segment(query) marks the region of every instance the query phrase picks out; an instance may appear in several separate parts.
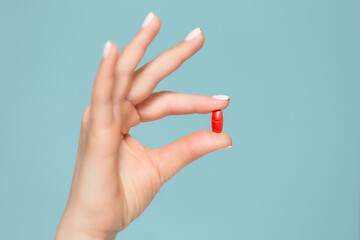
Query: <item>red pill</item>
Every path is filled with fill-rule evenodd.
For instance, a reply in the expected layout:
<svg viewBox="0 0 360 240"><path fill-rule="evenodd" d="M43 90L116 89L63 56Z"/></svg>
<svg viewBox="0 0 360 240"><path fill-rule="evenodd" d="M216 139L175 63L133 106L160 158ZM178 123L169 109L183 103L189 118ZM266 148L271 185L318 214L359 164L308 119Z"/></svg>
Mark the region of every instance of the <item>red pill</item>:
<svg viewBox="0 0 360 240"><path fill-rule="evenodd" d="M212 116L212 131L218 133L220 133L222 131L223 125L223 114L221 110L215 110L217 111L213 111Z"/></svg>

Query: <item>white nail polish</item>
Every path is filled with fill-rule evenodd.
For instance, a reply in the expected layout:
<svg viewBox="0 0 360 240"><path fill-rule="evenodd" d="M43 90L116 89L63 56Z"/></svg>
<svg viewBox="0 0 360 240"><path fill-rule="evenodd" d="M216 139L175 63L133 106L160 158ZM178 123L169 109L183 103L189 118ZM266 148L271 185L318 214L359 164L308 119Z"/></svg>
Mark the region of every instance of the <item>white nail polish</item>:
<svg viewBox="0 0 360 240"><path fill-rule="evenodd" d="M224 148L218 149L220 150L224 150L232 148L232 145L228 146Z"/></svg>
<svg viewBox="0 0 360 240"><path fill-rule="evenodd" d="M111 47L111 42L109 41L107 41L103 49L103 54L102 52L103 58L106 58L108 55L110 51Z"/></svg>
<svg viewBox="0 0 360 240"><path fill-rule="evenodd" d="M142 24L142 28L144 28L150 24L154 17L154 13L152 12L150 12L146 17L143 22Z"/></svg>
<svg viewBox="0 0 360 240"><path fill-rule="evenodd" d="M231 98L229 96L225 95L214 95L213 98L220 100L228 100Z"/></svg>
<svg viewBox="0 0 360 240"><path fill-rule="evenodd" d="M185 39L185 40L189 41L193 39L199 35L200 35L202 31L201 28L197 28L195 29L188 34Z"/></svg>

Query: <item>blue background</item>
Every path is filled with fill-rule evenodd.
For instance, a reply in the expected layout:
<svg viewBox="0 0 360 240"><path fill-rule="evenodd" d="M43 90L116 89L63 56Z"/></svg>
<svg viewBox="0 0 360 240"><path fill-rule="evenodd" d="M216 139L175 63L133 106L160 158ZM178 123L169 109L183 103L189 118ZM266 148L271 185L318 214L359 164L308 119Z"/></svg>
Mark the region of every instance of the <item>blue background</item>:
<svg viewBox="0 0 360 240"><path fill-rule="evenodd" d="M231 98L231 105L224 111L225 123L224 130L232 136L234 147L230 150L215 152L188 166L163 187L145 213L120 234L117 239L212 239L281 240L358 239L359 221L360 152L360 1L308 0L247 0L231 1L189 0L175 1L163 0L123 1L119 0L45 1L37 0L31 1L1 0L0 5L0 109L0 239L51 239L54 235L67 199L76 155L81 115L89 100L93 81L101 55L103 45L109 38L123 48L140 27L147 12L154 11L162 20L162 29L148 51L142 63L147 62L182 39L195 27L202 27L207 39L202 50L158 86L157 90L163 90L214 95L227 93ZM210 128L210 115L173 116L153 123L144 123L132 130L132 135L147 146L158 147L196 130Z"/></svg>

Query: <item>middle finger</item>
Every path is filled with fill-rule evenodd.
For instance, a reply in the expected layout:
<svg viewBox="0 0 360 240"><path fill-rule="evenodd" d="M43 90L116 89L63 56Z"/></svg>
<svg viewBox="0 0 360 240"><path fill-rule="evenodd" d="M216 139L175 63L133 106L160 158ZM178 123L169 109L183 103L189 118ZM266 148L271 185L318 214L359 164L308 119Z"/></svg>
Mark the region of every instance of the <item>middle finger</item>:
<svg viewBox="0 0 360 240"><path fill-rule="evenodd" d="M127 98L135 105L139 103L148 97L152 92L160 81L167 76L173 72L183 64L183 62L190 58L193 55L201 48L205 40L205 38L200 28L197 28L188 34L188 36L182 41L170 49L161 54L153 60L139 69L135 72L132 87L130 90Z"/></svg>

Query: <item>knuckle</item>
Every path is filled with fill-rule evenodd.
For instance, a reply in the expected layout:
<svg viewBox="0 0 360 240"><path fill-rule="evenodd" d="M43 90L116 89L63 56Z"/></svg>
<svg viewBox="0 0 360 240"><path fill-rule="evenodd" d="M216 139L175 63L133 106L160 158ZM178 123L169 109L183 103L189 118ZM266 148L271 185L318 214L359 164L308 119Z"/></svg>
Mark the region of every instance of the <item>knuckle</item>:
<svg viewBox="0 0 360 240"><path fill-rule="evenodd" d="M98 95L95 91L91 94L91 102L97 102L99 99L99 95L98 97L99 93Z"/></svg>
<svg viewBox="0 0 360 240"><path fill-rule="evenodd" d="M157 93L162 94L170 94L175 92L168 90L164 90Z"/></svg>
<svg viewBox="0 0 360 240"><path fill-rule="evenodd" d="M197 156L196 152L193 146L190 141L185 141L184 148L185 148L185 152L188 154L189 160L190 158L192 162L193 161L199 158L199 156Z"/></svg>
<svg viewBox="0 0 360 240"><path fill-rule="evenodd" d="M82 118L81 122L82 120L82 124L83 122L84 124L88 122L90 113L90 105L88 105L83 112Z"/></svg>
<svg viewBox="0 0 360 240"><path fill-rule="evenodd" d="M122 78L127 78L131 76L133 72L133 70L132 69L128 67L128 63L123 61L119 61L116 67L116 77L121 79Z"/></svg>

